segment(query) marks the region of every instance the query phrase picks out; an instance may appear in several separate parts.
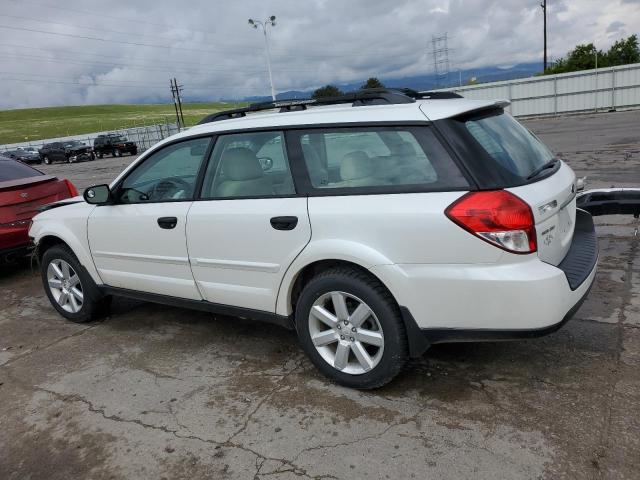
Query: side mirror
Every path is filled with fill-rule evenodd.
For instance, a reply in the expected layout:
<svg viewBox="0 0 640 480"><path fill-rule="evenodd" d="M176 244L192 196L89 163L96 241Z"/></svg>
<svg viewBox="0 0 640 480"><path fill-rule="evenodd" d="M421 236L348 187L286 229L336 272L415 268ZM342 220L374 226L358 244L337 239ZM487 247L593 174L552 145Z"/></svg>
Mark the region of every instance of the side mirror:
<svg viewBox="0 0 640 480"><path fill-rule="evenodd" d="M93 186L86 189L83 194L84 199L87 203L97 205L102 205L110 203L111 198L111 192L108 185L104 184Z"/></svg>

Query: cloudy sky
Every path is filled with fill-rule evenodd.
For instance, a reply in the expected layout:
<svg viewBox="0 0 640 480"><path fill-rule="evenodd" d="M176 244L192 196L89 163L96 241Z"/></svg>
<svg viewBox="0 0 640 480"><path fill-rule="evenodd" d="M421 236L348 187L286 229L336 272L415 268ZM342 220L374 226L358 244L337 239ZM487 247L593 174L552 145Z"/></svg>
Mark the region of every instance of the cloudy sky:
<svg viewBox="0 0 640 480"><path fill-rule="evenodd" d="M246 24L249 17L260 19L276 14L278 23L270 32L275 90L310 89L330 82L337 83L359 81L368 77L395 78L433 73L430 38L448 32L451 67L465 70L486 66L542 61L542 13L539 0L185 0L0 0L0 77L3 85L0 108L107 103L167 102L169 77L176 77L184 86L184 99L217 99L269 94L263 35ZM561 56L578 43L595 42L599 49L606 49L617 39L640 31L640 0L548 0L549 53L551 58Z"/></svg>

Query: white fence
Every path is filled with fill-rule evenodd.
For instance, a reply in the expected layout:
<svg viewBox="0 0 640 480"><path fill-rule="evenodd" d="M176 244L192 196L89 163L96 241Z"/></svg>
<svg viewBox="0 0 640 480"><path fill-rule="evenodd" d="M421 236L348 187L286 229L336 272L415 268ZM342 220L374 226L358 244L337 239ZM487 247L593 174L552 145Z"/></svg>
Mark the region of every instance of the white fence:
<svg viewBox="0 0 640 480"><path fill-rule="evenodd" d="M105 132L99 132L41 140L13 144L1 145L0 152L28 146L40 149L44 143L61 142L77 140L92 146L95 139L98 135L109 133L117 134L137 143L139 152L146 150L156 143L165 138L179 132L179 130L176 124L156 124L158 125L143 126Z"/></svg>
<svg viewBox="0 0 640 480"><path fill-rule="evenodd" d="M443 91L453 91L471 99L507 99L511 101L510 112L515 116L553 115L568 113L594 111L602 111L640 107L640 63L621 66L544 76L443 89Z"/></svg>

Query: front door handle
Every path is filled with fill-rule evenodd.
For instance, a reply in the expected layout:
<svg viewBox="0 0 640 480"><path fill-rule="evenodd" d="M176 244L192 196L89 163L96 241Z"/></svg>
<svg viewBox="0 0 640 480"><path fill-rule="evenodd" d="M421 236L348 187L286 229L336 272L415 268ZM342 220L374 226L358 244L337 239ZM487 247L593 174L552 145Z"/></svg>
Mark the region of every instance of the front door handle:
<svg viewBox="0 0 640 480"><path fill-rule="evenodd" d="M167 229L172 229L176 227L177 223L177 218L175 217L161 217L157 219L157 222L160 227L160 228Z"/></svg>
<svg viewBox="0 0 640 480"><path fill-rule="evenodd" d="M278 217L274 217L269 220L273 228L277 230L293 230L297 225L298 221L298 217L294 216L280 216Z"/></svg>

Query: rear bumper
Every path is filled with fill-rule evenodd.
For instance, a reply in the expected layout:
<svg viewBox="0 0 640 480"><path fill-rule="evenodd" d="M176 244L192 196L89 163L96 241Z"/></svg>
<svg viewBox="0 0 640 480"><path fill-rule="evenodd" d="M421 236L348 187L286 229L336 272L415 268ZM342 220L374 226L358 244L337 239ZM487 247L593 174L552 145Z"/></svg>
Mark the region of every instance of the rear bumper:
<svg viewBox="0 0 640 480"><path fill-rule="evenodd" d="M28 229L28 223L24 223L26 224L13 227L8 227L0 228L0 255L4 252L26 246L29 244Z"/></svg>
<svg viewBox="0 0 640 480"><path fill-rule="evenodd" d="M594 216L614 214L633 214L637 219L640 215L640 188L608 188L604 189L595 189L582 192L577 197L577 206L587 211Z"/></svg>
<svg viewBox="0 0 640 480"><path fill-rule="evenodd" d="M14 247L0 249L0 264L9 263L14 261L19 258L28 256L33 250L34 246L30 243Z"/></svg>
<svg viewBox="0 0 640 480"><path fill-rule="evenodd" d="M598 253L597 239L591 217L587 212L579 211L576 218L576 231L569 253L558 267L542 262L535 254L516 263L469 265L395 265L375 267L371 270L387 285L393 285L392 292L400 305L409 340L411 355L420 355L432 344L449 342L506 340L539 337L556 331L574 315L586 297L595 279Z"/></svg>

